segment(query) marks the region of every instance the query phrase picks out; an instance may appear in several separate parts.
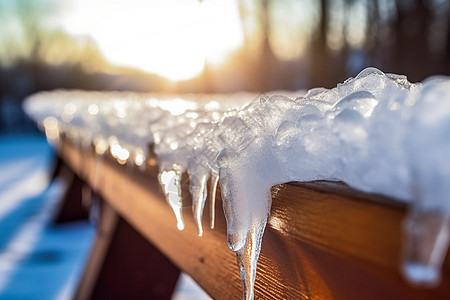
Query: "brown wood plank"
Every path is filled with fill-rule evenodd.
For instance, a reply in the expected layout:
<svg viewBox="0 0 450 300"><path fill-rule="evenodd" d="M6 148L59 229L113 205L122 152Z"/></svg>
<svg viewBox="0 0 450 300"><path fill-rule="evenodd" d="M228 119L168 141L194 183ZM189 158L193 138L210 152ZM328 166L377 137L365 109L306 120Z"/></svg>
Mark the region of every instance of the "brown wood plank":
<svg viewBox="0 0 450 300"><path fill-rule="evenodd" d="M91 299L98 278L104 264L105 259L111 244L119 218L119 215L108 204L102 206L99 223L97 229L97 236L89 258L81 279L74 300L82 300Z"/></svg>
<svg viewBox="0 0 450 300"><path fill-rule="evenodd" d="M113 237L90 299L106 299L110 300L135 299L141 299L170 300L178 279L180 270L175 266L161 253L122 218L119 218Z"/></svg>
<svg viewBox="0 0 450 300"><path fill-rule="evenodd" d="M255 299L449 299L450 292L449 261L447 257L443 283L436 289L418 289L410 287L402 280L398 267L401 241L401 223L405 213L405 207L386 199L353 191L341 185L305 184L286 184L278 188L273 204L271 215L264 237L256 278ZM116 211L181 269L189 274L215 299L239 299L242 295L240 279L234 253L226 247L226 229L219 196L216 207L217 217L215 230L209 230L205 217L204 224L205 233L202 238L197 237L188 196L185 189L186 203L184 210L186 229L181 232L176 229L174 216L164 200L156 178L156 174L143 173L108 160L99 163L103 166L99 169L95 156L90 152L82 153L65 142L59 149L62 158L90 182ZM97 181L98 176L102 178L101 184ZM103 170L97 175L96 170Z"/></svg>
<svg viewBox="0 0 450 300"><path fill-rule="evenodd" d="M62 223L83 220L87 220L89 217L89 205L86 200L90 201L90 197L91 191L86 182L82 180L79 176L70 170L67 166L64 165L60 167L61 172L60 176L66 181L68 186L54 216L53 221L55 223Z"/></svg>

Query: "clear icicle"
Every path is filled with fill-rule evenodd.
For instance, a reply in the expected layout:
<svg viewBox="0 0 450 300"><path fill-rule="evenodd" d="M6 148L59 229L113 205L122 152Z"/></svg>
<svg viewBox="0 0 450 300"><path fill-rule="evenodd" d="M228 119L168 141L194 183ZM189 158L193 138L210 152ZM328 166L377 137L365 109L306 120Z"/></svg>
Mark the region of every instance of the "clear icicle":
<svg viewBox="0 0 450 300"><path fill-rule="evenodd" d="M190 174L190 184L189 189L192 196L193 206L192 206L194 218L197 228L198 236L203 236L202 219L203 211L207 196L207 182L209 178L209 174L206 173L199 176L198 175Z"/></svg>
<svg viewBox="0 0 450 300"><path fill-rule="evenodd" d="M172 168L162 171L158 176L158 178L163 190L167 201L171 207L175 215L177 222L177 227L179 230L183 230L185 226L182 214L182 203L181 186L182 166L173 163Z"/></svg>
<svg viewBox="0 0 450 300"><path fill-rule="evenodd" d="M241 279L243 286L243 300L250 300L254 299L254 285L256 274L257 263L261 248L262 239L265 227L267 222L267 217L262 219L253 219L250 230L247 234L247 238L244 247L237 251L236 251L238 266L239 266Z"/></svg>
<svg viewBox="0 0 450 300"><path fill-rule="evenodd" d="M214 230L215 224L215 205L216 199L217 187L219 179L219 175L217 171L212 171L211 177L210 196L210 228Z"/></svg>
<svg viewBox="0 0 450 300"><path fill-rule="evenodd" d="M406 219L404 225L405 238L404 245L404 252L402 270L404 276L409 283L413 285L432 288L437 286L441 280L441 268L449 246L450 238L450 216L438 211L414 211Z"/></svg>
<svg viewBox="0 0 450 300"><path fill-rule="evenodd" d="M270 191L270 187L257 176L252 176L255 170L247 166L242 162L238 162L236 157L231 154L224 151L220 158L221 166L219 170L222 196L224 212L227 223L227 237L228 247L236 253L244 292L244 299L248 300L254 298L254 284L256 273L257 262L261 248L262 238L270 211L272 200Z"/></svg>
<svg viewBox="0 0 450 300"><path fill-rule="evenodd" d="M244 198L238 196L236 187L237 183L235 179L231 176L231 172L229 168L221 167L219 171L219 178L221 190L223 206L223 209L227 225L227 246L233 251L238 251L244 247L246 240L246 236L245 232L250 229L249 221L250 223L250 213L248 209L246 201L238 201Z"/></svg>
<svg viewBox="0 0 450 300"><path fill-rule="evenodd" d="M145 153L143 149L139 147L138 147L134 150L133 155L134 164L141 170L144 171L145 169L146 154Z"/></svg>

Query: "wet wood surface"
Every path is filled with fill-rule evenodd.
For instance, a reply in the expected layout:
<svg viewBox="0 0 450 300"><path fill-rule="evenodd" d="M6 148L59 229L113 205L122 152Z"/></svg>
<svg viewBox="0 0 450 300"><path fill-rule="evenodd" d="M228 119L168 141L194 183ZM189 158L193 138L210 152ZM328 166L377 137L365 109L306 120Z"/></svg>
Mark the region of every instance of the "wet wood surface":
<svg viewBox="0 0 450 300"><path fill-rule="evenodd" d="M450 299L449 256L445 261L443 283L435 289L420 289L407 286L399 271L402 237L401 228L406 209L403 205L382 197L357 192L341 184L317 182L313 183L289 183L273 188L273 204L270 218L265 232L256 276L255 299ZM133 166L123 166L108 158L100 159L91 151L81 151L68 143L61 143L58 151L63 160L82 178L92 186L115 211L180 269L192 276L213 299L239 299L243 296L235 254L227 248L225 219L223 215L219 189L216 207L216 226L214 230L209 229L208 203L203 217L204 237L198 237L192 214L191 203L186 181L183 185L185 231L179 231L176 226L176 220L160 189L154 167L142 172Z"/></svg>

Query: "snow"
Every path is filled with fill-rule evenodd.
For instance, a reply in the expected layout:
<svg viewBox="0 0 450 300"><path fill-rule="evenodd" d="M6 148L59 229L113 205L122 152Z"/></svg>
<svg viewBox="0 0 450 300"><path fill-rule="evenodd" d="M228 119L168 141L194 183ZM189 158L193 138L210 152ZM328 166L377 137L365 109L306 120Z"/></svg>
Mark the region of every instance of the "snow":
<svg viewBox="0 0 450 300"><path fill-rule="evenodd" d="M173 294L171 300L211 300L212 298L205 292L201 288L190 276L185 273L181 273L176 286Z"/></svg>
<svg viewBox="0 0 450 300"><path fill-rule="evenodd" d="M2 192L2 200L0 204L0 219L4 217L21 204L21 202L30 197L43 191L47 187L46 168L49 163L50 150L42 142L42 138L23 138L19 141L15 138L10 137L0 139L0 189ZM42 156L34 155L30 155L33 151L42 152ZM19 142L23 147L16 146ZM30 166L36 166L31 169Z"/></svg>
<svg viewBox="0 0 450 300"><path fill-rule="evenodd" d="M50 185L48 176L53 158L53 152L42 136L33 135L29 136L0 136L0 299L71 299L84 265L84 262L94 236L94 228L86 222L80 222L68 225L52 226L51 221L55 208L65 188L64 182L57 180Z"/></svg>
<svg viewBox="0 0 450 300"><path fill-rule="evenodd" d="M118 145L130 154L118 159L122 164L129 157L149 158L148 145L153 144L161 174L159 178L168 201L177 216L177 225L180 230L184 228L180 209L182 202L180 184L181 176L185 170L189 174L194 216L198 229L198 235L202 235L201 221L206 194L206 182L212 175L214 183L218 173L227 225L228 247L236 252L246 299L253 299L253 286L262 237L270 211L271 201L270 189L273 185L292 181L337 180L342 181L359 190L386 195L398 201L410 203L410 214L405 223L406 240L403 261L403 274L411 283L433 285L439 282L439 271L449 243L450 187L450 164L447 157L450 152L450 144L447 134L450 128L450 80L445 77L434 77L419 83L410 83L404 75L386 74L374 68L367 68L354 78L350 78L333 89L314 89L295 97L276 94L258 97L247 94L229 96L209 95L196 102L188 97L167 98L134 93L97 93L78 91L59 91L36 94L26 101L25 108L41 125L50 118L57 120L57 125L45 126L46 134L54 139L62 133L82 146L109 140L110 152ZM433 214L441 222L434 224L427 216ZM88 109L93 104L98 106L95 116Z"/></svg>
<svg viewBox="0 0 450 300"><path fill-rule="evenodd" d="M0 299L20 299L47 300L51 299L60 300L72 299L81 275L95 235L95 230L94 226L85 221L54 225L51 221L56 207L67 185L59 179L50 185L48 176L53 160L53 151L42 136L34 135L22 136L0 136ZM196 283L191 277L182 272L173 295L173 299L211 299Z"/></svg>

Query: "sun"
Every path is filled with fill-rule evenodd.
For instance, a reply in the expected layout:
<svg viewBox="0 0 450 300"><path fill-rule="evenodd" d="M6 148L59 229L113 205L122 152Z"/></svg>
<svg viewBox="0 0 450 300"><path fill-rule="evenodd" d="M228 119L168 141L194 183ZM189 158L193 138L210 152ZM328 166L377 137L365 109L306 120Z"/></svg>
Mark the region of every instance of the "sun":
<svg viewBox="0 0 450 300"><path fill-rule="evenodd" d="M62 19L64 28L71 34L79 34L89 35L94 39L105 58L112 63L125 66L135 67L150 73L154 73L175 81L191 78L201 73L206 63L218 64L225 59L228 54L242 45L243 39L238 11L236 2L232 1L209 0L200 2L195 0L123 1L98 1L77 0Z"/></svg>

